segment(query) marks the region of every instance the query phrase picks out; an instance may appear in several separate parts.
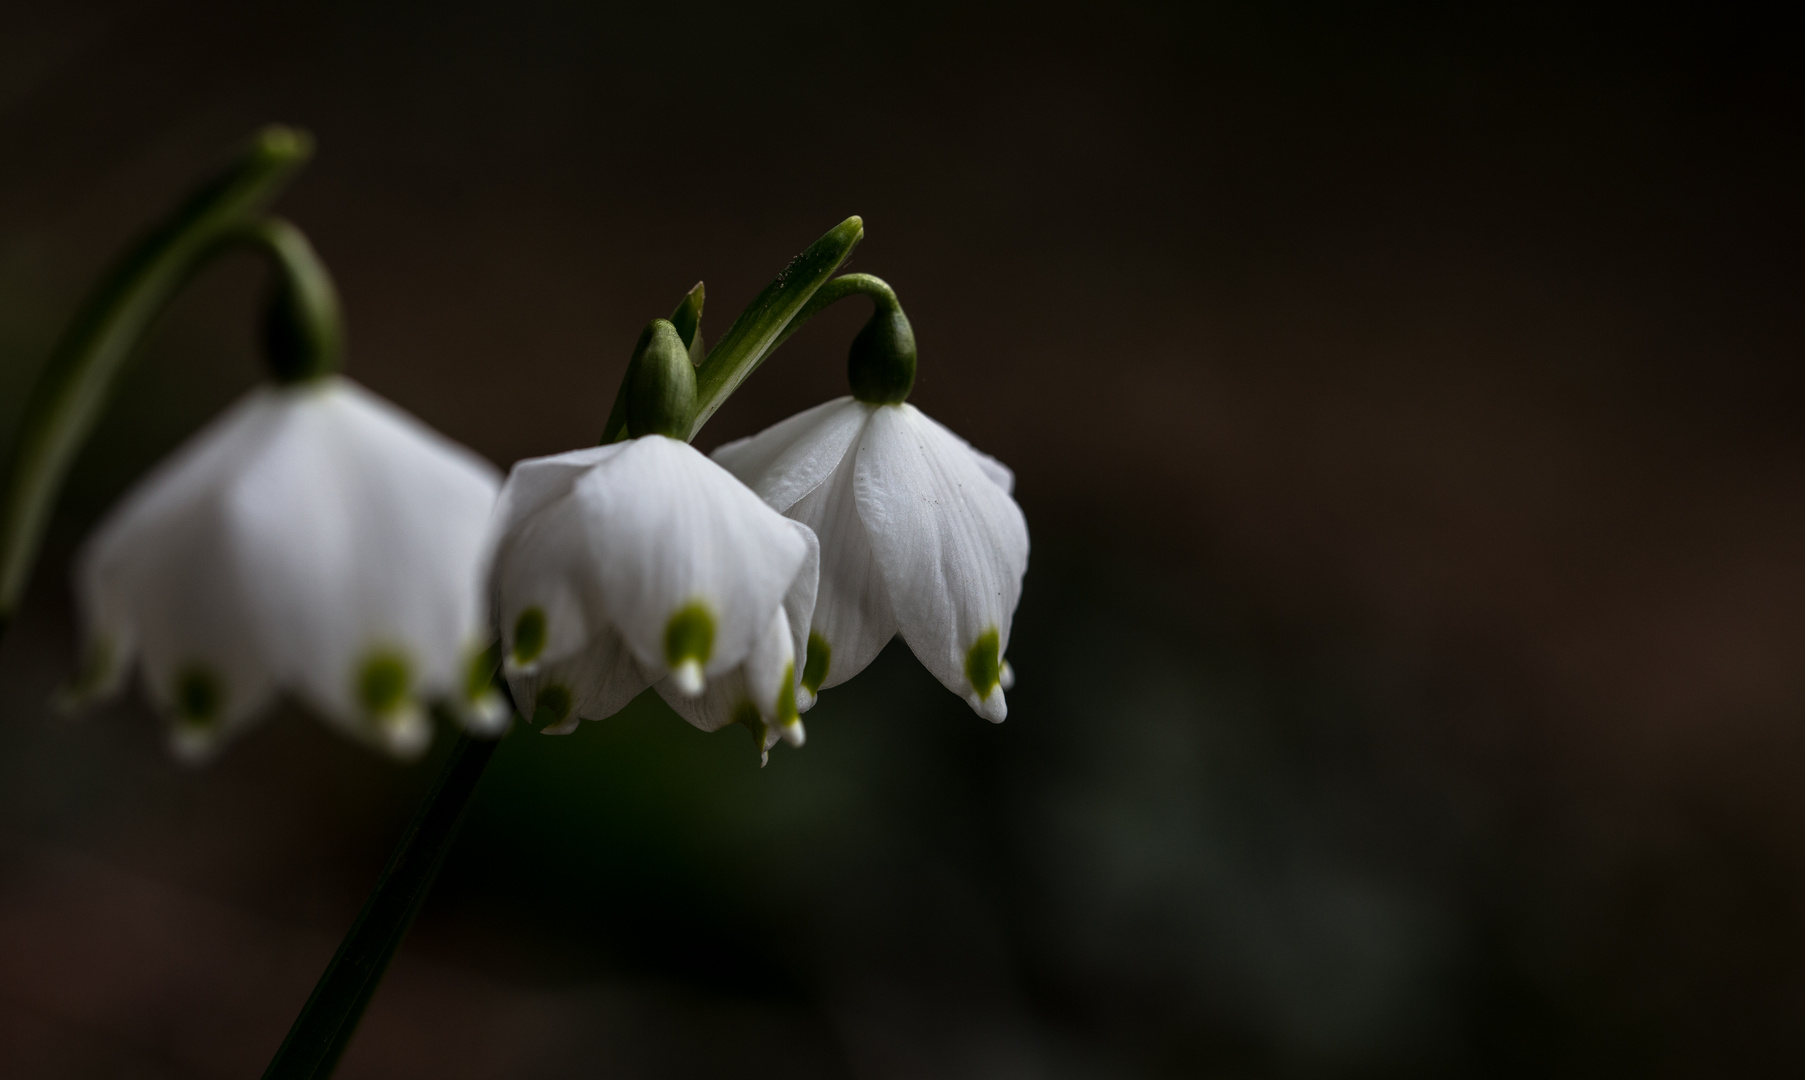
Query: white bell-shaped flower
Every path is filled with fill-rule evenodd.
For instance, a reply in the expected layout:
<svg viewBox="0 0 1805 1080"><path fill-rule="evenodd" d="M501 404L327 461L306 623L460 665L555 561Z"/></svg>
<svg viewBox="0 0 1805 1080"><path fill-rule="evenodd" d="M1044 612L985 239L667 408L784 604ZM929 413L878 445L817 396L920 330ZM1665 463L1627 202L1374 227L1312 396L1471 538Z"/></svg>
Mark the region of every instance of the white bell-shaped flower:
<svg viewBox="0 0 1805 1080"><path fill-rule="evenodd" d="M775 509L815 530L821 545L820 581L803 674L802 708L812 706L814 693L850 679L867 666L897 631L928 670L988 720L1003 721L1012 673L1004 660L1030 548L1024 516L1012 496L1012 472L907 403L871 405L848 396L825 403L750 437L723 445L712 456Z"/></svg>
<svg viewBox="0 0 1805 1080"><path fill-rule="evenodd" d="M580 719L604 720L653 683L682 716L705 731L745 721L767 747L778 733L799 746L803 732L794 707L796 668L814 606L819 548L811 530L776 513L730 474L682 440L648 434L630 441L518 462L503 487L496 518L498 537L492 580L494 610L502 631L505 673L522 714L548 724L549 733L569 733Z"/></svg>
<svg viewBox="0 0 1805 1080"><path fill-rule="evenodd" d="M114 692L137 659L148 696L172 718L172 747L184 758L203 758L283 690L293 693L342 730L404 757L421 752L432 736L425 703L444 700L475 730L494 730L507 717L479 659L486 637L480 601L488 524L500 482L494 467L346 378L333 376L251 392L157 467L102 523L77 558L76 585L87 631L87 660L70 694L71 704Z"/></svg>

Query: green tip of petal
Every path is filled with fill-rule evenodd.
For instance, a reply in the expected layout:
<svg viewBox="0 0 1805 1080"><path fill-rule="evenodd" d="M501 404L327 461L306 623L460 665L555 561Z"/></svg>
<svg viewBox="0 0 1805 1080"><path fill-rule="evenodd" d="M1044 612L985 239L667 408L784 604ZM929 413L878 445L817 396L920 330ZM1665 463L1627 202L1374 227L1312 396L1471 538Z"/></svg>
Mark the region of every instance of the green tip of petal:
<svg viewBox="0 0 1805 1080"><path fill-rule="evenodd" d="M412 681L411 665L405 655L394 649L379 649L368 655L359 667L356 682L356 695L359 705L369 714L380 717L394 714L408 699Z"/></svg>
<svg viewBox="0 0 1805 1080"><path fill-rule="evenodd" d="M173 702L178 723L190 728L208 728L217 723L223 713L226 696L223 683L213 671L203 665L190 664L178 674L174 687Z"/></svg>
<svg viewBox="0 0 1805 1080"><path fill-rule="evenodd" d="M540 655L546 644L546 618L543 610L537 607L530 607L521 612L515 621L513 637L512 658L517 665L529 665Z"/></svg>
<svg viewBox="0 0 1805 1080"><path fill-rule="evenodd" d="M556 724L566 719L570 714L574 703L572 693L567 687L557 684L552 684L542 688L537 694L533 719L534 724Z"/></svg>
<svg viewBox="0 0 1805 1080"><path fill-rule="evenodd" d="M492 695L495 674L498 667L498 657L495 646L472 651L466 665L463 691L465 700L472 703L482 702Z"/></svg>
<svg viewBox="0 0 1805 1080"><path fill-rule="evenodd" d="M733 716L733 723L743 726L751 733L755 741L755 745L761 756L761 768L768 763L769 728L763 716L751 700L743 699L735 709Z"/></svg>
<svg viewBox="0 0 1805 1080"><path fill-rule="evenodd" d="M785 726L796 723L799 718L795 689L796 684L794 662L786 665L774 705L774 715L779 724Z"/></svg>
<svg viewBox="0 0 1805 1080"><path fill-rule="evenodd" d="M968 651L965 667L967 677L973 691L979 699L986 699L998 686L1001 678L1000 637L997 629L991 628L979 636Z"/></svg>
<svg viewBox="0 0 1805 1080"><path fill-rule="evenodd" d="M830 667L832 649L824 637L818 633L811 631L807 644L807 651L801 684L811 698L818 694L820 688L828 674Z"/></svg>
<svg viewBox="0 0 1805 1080"><path fill-rule="evenodd" d="M715 631L715 619L707 607L700 602L692 602L673 614L667 624L665 639L665 651L667 663L673 670L682 667L685 661L694 661L698 666L706 664L712 653Z"/></svg>

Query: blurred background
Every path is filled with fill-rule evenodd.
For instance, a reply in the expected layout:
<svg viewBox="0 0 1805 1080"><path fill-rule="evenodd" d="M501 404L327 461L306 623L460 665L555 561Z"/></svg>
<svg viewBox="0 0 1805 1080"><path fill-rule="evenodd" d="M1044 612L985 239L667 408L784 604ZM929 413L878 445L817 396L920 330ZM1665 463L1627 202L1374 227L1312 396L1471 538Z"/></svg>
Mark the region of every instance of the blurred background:
<svg viewBox="0 0 1805 1080"><path fill-rule="evenodd" d="M9 446L25 392L78 299L116 251L256 127L273 119L311 128L321 150L278 208L309 232L345 293L354 376L499 464L593 442L639 329L705 278L710 341L791 256L851 212L869 229L851 264L896 286L922 345L916 404L1015 468L1035 547L1010 654L1019 677L1005 725L984 724L897 644L809 715L806 750L777 749L763 771L745 733L698 734L652 699L561 740L517 728L499 750L438 885L343 1063L342 1077L1000 1077L1797 1076L1805 1060L1805 346L1800 28L1726 11L1465 5L1435 14L1334 6L598 5L551 1L372 5L140 1L0 6L0 432ZM262 1071L436 770L377 759L289 706L201 771L177 766L137 698L72 723L46 705L73 662L68 553L133 478L256 380L261 268L246 260L213 269L159 326L70 482L25 610L0 649L0 1072L10 1077L237 1077ZM705 449L843 392L844 350L867 312L848 302L800 333L703 431Z"/></svg>

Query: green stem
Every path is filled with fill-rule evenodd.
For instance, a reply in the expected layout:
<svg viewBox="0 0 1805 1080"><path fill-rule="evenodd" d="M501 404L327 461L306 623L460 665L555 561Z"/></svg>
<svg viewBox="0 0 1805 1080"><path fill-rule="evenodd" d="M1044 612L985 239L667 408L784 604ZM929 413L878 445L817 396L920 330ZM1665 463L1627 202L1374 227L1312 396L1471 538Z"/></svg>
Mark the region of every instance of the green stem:
<svg viewBox="0 0 1805 1080"><path fill-rule="evenodd" d="M864 235L862 219L855 215L846 219L797 256L741 314L708 355L697 371L697 413L691 427L691 438L771 352L785 329L848 257Z"/></svg>
<svg viewBox="0 0 1805 1080"><path fill-rule="evenodd" d="M870 274L853 273L834 278L819 288L808 302L784 328L782 332L772 343L766 353L773 352L813 317L829 306L845 298L856 295L869 295L880 308L895 309L901 306L892 288L880 278Z"/></svg>
<svg viewBox="0 0 1805 1080"><path fill-rule="evenodd" d="M264 1080L313 1080L330 1076L350 1040L389 963L419 909L453 841L469 800L500 740L459 735L430 793L403 835L373 891L265 1073Z"/></svg>
<svg viewBox="0 0 1805 1080"><path fill-rule="evenodd" d="M307 134L279 126L264 129L230 167L195 193L124 256L90 294L58 344L29 401L0 506L0 621L15 613L30 576L57 494L76 455L95 425L116 378L138 341L196 271L217 253L219 239L266 206L311 154L312 142Z"/></svg>
<svg viewBox="0 0 1805 1080"><path fill-rule="evenodd" d="M225 246L250 246L267 256L276 272L264 326L267 358L279 383L301 382L336 372L341 367L344 347L343 316L335 284L304 233L286 220L267 216L225 236Z"/></svg>

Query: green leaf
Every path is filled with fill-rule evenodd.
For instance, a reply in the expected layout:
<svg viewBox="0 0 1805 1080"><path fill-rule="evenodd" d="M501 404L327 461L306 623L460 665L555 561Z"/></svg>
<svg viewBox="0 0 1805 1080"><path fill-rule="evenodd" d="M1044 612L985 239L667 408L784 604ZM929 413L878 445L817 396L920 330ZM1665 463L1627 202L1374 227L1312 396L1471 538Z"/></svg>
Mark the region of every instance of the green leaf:
<svg viewBox="0 0 1805 1080"><path fill-rule="evenodd" d="M861 218L853 215L824 235L790 263L739 316L698 369L697 413L691 427L691 438L740 384L759 366L777 344L786 327L822 285L828 281L864 236Z"/></svg>

